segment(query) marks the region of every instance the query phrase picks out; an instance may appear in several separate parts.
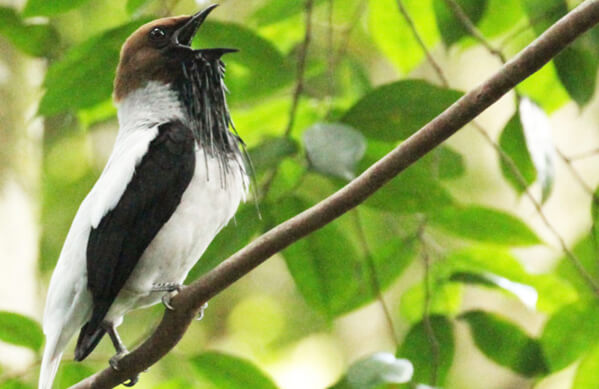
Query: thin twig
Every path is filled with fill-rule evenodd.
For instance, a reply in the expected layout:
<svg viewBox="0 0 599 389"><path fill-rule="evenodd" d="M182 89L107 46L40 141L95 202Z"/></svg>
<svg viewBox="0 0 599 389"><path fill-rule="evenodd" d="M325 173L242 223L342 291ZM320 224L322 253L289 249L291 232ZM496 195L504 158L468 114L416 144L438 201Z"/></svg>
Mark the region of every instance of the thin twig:
<svg viewBox="0 0 599 389"><path fill-rule="evenodd" d="M460 22L470 35L478 41L491 53L499 58L502 63L506 63L506 58L502 52L492 46L482 34L470 19L459 4L454 0L444 0L447 5L451 10L454 15Z"/></svg>
<svg viewBox="0 0 599 389"><path fill-rule="evenodd" d="M283 134L284 137L289 137L293 128L295 121L300 98L304 88L305 67L308 49L310 44L312 31L312 22L313 0L306 0L305 5L305 32L303 41L299 49L298 56L296 76L296 83L293 95L288 118L288 122ZM280 166L276 165L266 179L262 187L261 193L263 198L265 199L277 174Z"/></svg>
<svg viewBox="0 0 599 389"><path fill-rule="evenodd" d="M599 155L599 148L594 148L594 149L572 155L566 157L569 161L574 162L589 158L594 157Z"/></svg>
<svg viewBox="0 0 599 389"><path fill-rule="evenodd" d="M365 257L369 270L369 279L372 291L379 302L385 318L390 336L394 343L396 350L400 345L399 339L396 333L391 313L387 306L383 296L380 284L378 279L376 267L373 260L372 253L367 242L358 208L357 208L352 212L354 215L357 228L358 236L361 245L364 251Z"/></svg>
<svg viewBox="0 0 599 389"><path fill-rule="evenodd" d="M580 35L599 22L599 0L589 0L582 4L556 23L490 78L463 96L439 115L352 181L332 195L262 235L184 289L171 300L174 310L166 310L162 321L149 339L119 361L119 371L108 368L74 385L72 389L92 388L97 389L112 388L151 366L169 352L180 340L204 303L225 289L276 253L309 234L324 226L360 204L389 181L454 134L527 77L537 71Z"/></svg>
<svg viewBox="0 0 599 389"><path fill-rule="evenodd" d="M424 288L425 294L423 312L423 324L430 347L432 363L431 370L430 383L432 386L436 386L438 378L438 371L440 363L440 345L431 323L430 316L431 294L430 281L430 259L425 240L424 239L424 233L426 226L426 221L423 221L418 230L418 238L421 244L421 254L424 265Z"/></svg>
<svg viewBox="0 0 599 389"><path fill-rule="evenodd" d="M421 48L425 55L429 63L435 71L438 77L444 86L448 86L449 83L441 68L438 63L437 63L428 49L424 41L418 31L408 11L403 4L402 0L397 0L397 4L400 12L408 24L412 33L418 44Z"/></svg>
<svg viewBox="0 0 599 389"><path fill-rule="evenodd" d="M586 182L574 167L571 162L573 162L569 158L562 153L556 146L555 149L556 153L565 164L572 175L583 189L589 194L594 197L594 191Z"/></svg>

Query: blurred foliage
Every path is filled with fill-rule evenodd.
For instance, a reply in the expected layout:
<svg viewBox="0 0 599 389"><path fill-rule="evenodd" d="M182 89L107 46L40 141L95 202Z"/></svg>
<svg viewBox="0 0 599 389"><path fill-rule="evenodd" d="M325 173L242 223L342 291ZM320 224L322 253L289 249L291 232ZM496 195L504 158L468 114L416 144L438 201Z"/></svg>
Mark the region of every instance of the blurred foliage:
<svg viewBox="0 0 599 389"><path fill-rule="evenodd" d="M382 304L392 296L399 305L387 307L389 330L402 340L389 340L390 348L368 356L343 355L343 365L326 384L333 388L371 388L425 385L450 388L464 388L455 377L459 336L468 336L487 359L482 362L504 367L534 385L541 379L576 363L573 389L597 388L596 373L599 361L597 294L580 275L581 269L593 280L599 280L599 244L597 199L588 207L594 228L571 249L580 266L564 253L554 269L531 273L512 248L547 246L545 236L511 210L472 202L453 188L452 183L467 179L473 191L486 184L472 181L475 169L466 158L471 151L444 144L406 170L356 209L284 250L265 267L284 263L288 277L279 272L270 293L262 286L232 288L214 300L201 326L193 326L178 348L153 368L151 380L142 375L141 388L274 388L284 386L271 371L282 369L280 361L292 348L320 334L332 334L338 319L371 303ZM396 0L310 0L268 0L227 0L202 27L193 46L239 48L240 52L226 56L229 101L236 127L247 144L255 173L251 200L241 206L235 218L214 241L187 279L191 283L263 232L317 203L366 169L459 99L464 92L439 83ZM116 110L109 99L120 48L127 36L145 21L164 15L196 12L198 3L190 0L99 0L28 0L21 11L0 6L0 36L22 53L48 62L37 113L46 119L42 146L40 279L48 280L77 207L98 177L107 157L106 146L117 133ZM542 187L542 202L550 198L555 181L551 132L543 118L572 101L583 111L594 96L599 55L599 31L596 27L518 87L512 117L500 124L496 173L519 199L533 188ZM571 9L574 0L455 0L486 39L510 58ZM419 34L434 56L443 53L460 57L477 44L445 0L402 0ZM16 313L0 312L0 341L31 349L38 359L43 337L38 322ZM544 327L535 333L517 319L484 305L477 310L465 302L471 292L494 293L502 300L548 318ZM56 386L65 388L106 365L101 358L81 363L62 363ZM140 323L155 323L163 309L157 307L132 314L123 325L126 341L144 339L151 326L138 327ZM30 371L22 376L0 375L0 388L33 388L36 376ZM307 8L311 10L312 23L307 52L302 52ZM97 353L108 356L111 348L102 342ZM297 63L306 59L305 73L299 77ZM468 335L459 334L457 326L468 326ZM530 97L529 108L518 103Z"/></svg>

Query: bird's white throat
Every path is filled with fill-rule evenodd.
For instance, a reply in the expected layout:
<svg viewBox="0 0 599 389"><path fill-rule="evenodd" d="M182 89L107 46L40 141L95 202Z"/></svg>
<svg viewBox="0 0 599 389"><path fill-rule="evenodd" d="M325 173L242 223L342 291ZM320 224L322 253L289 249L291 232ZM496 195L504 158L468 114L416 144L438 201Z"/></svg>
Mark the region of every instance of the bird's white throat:
<svg viewBox="0 0 599 389"><path fill-rule="evenodd" d="M117 104L120 133L130 131L141 128L150 128L157 124L175 120L185 121L185 112L176 92L172 89L170 85L155 81L150 81L143 87L135 90L127 95Z"/></svg>

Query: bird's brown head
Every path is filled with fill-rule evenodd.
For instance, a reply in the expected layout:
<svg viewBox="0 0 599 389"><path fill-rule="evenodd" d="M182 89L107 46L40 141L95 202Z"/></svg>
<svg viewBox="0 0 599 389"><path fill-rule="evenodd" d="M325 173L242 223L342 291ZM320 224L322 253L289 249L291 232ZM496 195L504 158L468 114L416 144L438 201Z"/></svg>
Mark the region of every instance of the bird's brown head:
<svg viewBox="0 0 599 389"><path fill-rule="evenodd" d="M190 48L192 39L199 28L208 15L217 5L213 5L191 16L179 16L157 19L142 26L133 33L126 41L122 47L114 85L114 97L117 102L134 90L143 86L149 81L157 81L165 83L170 83L175 81L182 71L181 63L193 57L196 52Z"/></svg>

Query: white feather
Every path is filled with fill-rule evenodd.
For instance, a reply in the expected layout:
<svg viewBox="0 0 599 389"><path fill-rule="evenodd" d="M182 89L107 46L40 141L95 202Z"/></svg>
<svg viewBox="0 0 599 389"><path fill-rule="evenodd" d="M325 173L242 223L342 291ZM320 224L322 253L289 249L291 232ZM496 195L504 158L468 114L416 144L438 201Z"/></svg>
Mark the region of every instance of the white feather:
<svg viewBox="0 0 599 389"><path fill-rule="evenodd" d="M112 153L102 174L79 208L66 239L49 286L43 324L46 341L38 389L50 389L64 349L72 337L90 319L92 308L92 298L87 286L86 255L88 237L92 227L97 227L104 215L116 206L132 177L136 166L147 152L150 142L157 136L159 124L176 119L183 120L183 112L176 95L168 86L153 81L144 88L138 89L123 99L119 107L118 115L120 128ZM216 159L208 156L206 164L202 149L196 149L196 164L194 177L183 195L180 205L147 248L105 318L117 325L122 321L122 316L133 309L159 302L162 294L150 291L154 283L181 282L215 236L232 218L240 202L244 200L247 186L247 176L237 168L239 161L230 160L232 164L225 189L218 179L219 165Z"/></svg>

